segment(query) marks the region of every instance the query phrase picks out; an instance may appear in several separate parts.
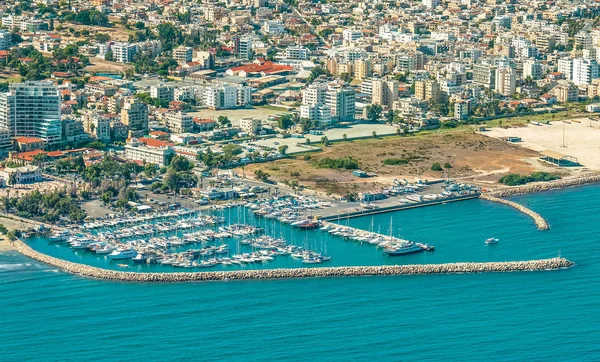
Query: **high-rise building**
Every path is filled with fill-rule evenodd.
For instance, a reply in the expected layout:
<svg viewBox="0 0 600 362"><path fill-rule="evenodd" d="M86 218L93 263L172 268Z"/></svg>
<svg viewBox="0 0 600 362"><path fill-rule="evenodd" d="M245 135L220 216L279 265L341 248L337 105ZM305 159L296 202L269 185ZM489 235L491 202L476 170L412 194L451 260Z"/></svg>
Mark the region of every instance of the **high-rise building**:
<svg viewBox="0 0 600 362"><path fill-rule="evenodd" d="M327 96L328 88L325 83L314 83L303 91L303 103L300 108L300 117L316 121L319 126L329 126L331 123L331 108L327 103Z"/></svg>
<svg viewBox="0 0 600 362"><path fill-rule="evenodd" d="M326 103L327 85L324 83L313 83L303 91L303 99L302 103L305 105L311 105L322 104Z"/></svg>
<svg viewBox="0 0 600 362"><path fill-rule="evenodd" d="M558 70L559 72L564 74L566 80L571 80L573 79L573 60L570 58L564 58L558 60Z"/></svg>
<svg viewBox="0 0 600 362"><path fill-rule="evenodd" d="M180 63L180 64L185 63L191 62L193 57L193 48L182 45L178 47L173 49L173 59Z"/></svg>
<svg viewBox="0 0 600 362"><path fill-rule="evenodd" d="M371 103L385 106L392 107L394 102L398 99L398 81L392 80L372 79L372 99Z"/></svg>
<svg viewBox="0 0 600 362"><path fill-rule="evenodd" d="M577 58L573 60L573 75L572 80L575 85L590 84L593 79L598 78L598 64L596 60L592 59L585 59Z"/></svg>
<svg viewBox="0 0 600 362"><path fill-rule="evenodd" d="M174 87L168 84L160 83L150 86L150 96L157 99L162 101L166 101L170 102L170 101L174 100Z"/></svg>
<svg viewBox="0 0 600 362"><path fill-rule="evenodd" d="M354 120L355 116L355 90L349 87L331 86L327 89L326 98L326 102L330 109L332 119L339 122L350 121Z"/></svg>
<svg viewBox="0 0 600 362"><path fill-rule="evenodd" d="M533 80L536 80L541 78L542 68L540 63L533 59L528 59L523 62L523 78L525 78L529 77Z"/></svg>
<svg viewBox="0 0 600 362"><path fill-rule="evenodd" d="M170 131L174 133L179 133L188 132L192 131L193 127L193 117L183 112L179 111L177 112L167 112L164 117L165 124Z"/></svg>
<svg viewBox="0 0 600 362"><path fill-rule="evenodd" d="M415 98L422 100L430 100L435 102L439 102L441 94L440 87L439 83L437 81L429 80L423 81L415 81Z"/></svg>
<svg viewBox="0 0 600 362"><path fill-rule="evenodd" d="M12 45L12 37L11 33L4 29L0 29L0 50L4 50L9 49Z"/></svg>
<svg viewBox="0 0 600 362"><path fill-rule="evenodd" d="M501 67L496 70L496 81L495 90L499 93L505 96L509 96L516 92L516 73L514 69L509 67Z"/></svg>
<svg viewBox="0 0 600 362"><path fill-rule="evenodd" d="M126 42L116 42L111 45L110 49L113 54L114 61L124 63L128 63L133 61L133 58L137 51L137 47L135 44L131 44Z"/></svg>
<svg viewBox="0 0 600 362"><path fill-rule="evenodd" d="M61 116L60 106L61 100L57 87L53 84L49 82L26 82L24 83L16 83L10 85L9 92L0 94L0 129L3 128L10 130L13 137L23 136L28 137L36 137L42 139L47 147L54 147L60 144L62 139Z"/></svg>
<svg viewBox="0 0 600 362"><path fill-rule="evenodd" d="M236 53L238 57L245 59L251 59L252 57L252 38L248 37L243 37L239 38L236 38L234 42L235 48L235 53Z"/></svg>
<svg viewBox="0 0 600 362"><path fill-rule="evenodd" d="M372 74L372 65L370 61L366 59L360 59L355 62L354 67L354 73L355 79L364 79L370 77Z"/></svg>
<svg viewBox="0 0 600 362"><path fill-rule="evenodd" d="M481 85L487 88L491 89L495 88L496 81L495 76L496 78L496 67L486 64L473 64L473 84L477 85Z"/></svg>
<svg viewBox="0 0 600 362"><path fill-rule="evenodd" d="M124 104L121 110L121 122L129 127L129 130L133 132L136 136L142 135L146 133L148 128L148 106L135 97L129 97L125 99Z"/></svg>
<svg viewBox="0 0 600 362"><path fill-rule="evenodd" d="M260 119L249 117L251 118L242 118L240 121L240 128L245 132L252 135L258 134L260 130L262 123Z"/></svg>
<svg viewBox="0 0 600 362"><path fill-rule="evenodd" d="M251 103L251 88L246 86L240 85L236 86L230 85L220 85L216 86L206 87L204 90L205 105L212 109L229 109L244 106Z"/></svg>

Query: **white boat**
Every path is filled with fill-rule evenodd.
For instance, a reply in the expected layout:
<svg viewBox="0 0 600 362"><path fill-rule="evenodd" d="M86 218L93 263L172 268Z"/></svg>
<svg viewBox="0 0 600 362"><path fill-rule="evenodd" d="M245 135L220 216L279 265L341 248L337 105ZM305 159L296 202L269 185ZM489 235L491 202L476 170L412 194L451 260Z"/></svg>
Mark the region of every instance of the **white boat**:
<svg viewBox="0 0 600 362"><path fill-rule="evenodd" d="M488 238L485 242L485 244L496 244L499 240L500 239L494 238Z"/></svg>
<svg viewBox="0 0 600 362"><path fill-rule="evenodd" d="M69 231L63 230L64 231L59 231L54 233L49 237L49 241L52 242L57 242L66 241L68 240L70 235Z"/></svg>
<svg viewBox="0 0 600 362"><path fill-rule="evenodd" d="M112 260L119 260L130 259L136 256L137 252L133 249L117 249L110 253L109 256Z"/></svg>
<svg viewBox="0 0 600 362"><path fill-rule="evenodd" d="M385 253L391 256L401 255L406 254L418 252L420 252L424 250L418 245L414 243L408 243L403 245L394 247L390 247L385 250Z"/></svg>

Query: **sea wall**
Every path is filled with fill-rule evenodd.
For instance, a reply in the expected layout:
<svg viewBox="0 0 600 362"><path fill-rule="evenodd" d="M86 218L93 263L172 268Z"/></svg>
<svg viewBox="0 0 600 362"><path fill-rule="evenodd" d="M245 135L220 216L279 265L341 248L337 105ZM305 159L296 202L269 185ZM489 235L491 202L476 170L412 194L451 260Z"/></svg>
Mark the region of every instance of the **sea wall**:
<svg viewBox="0 0 600 362"><path fill-rule="evenodd" d="M512 207L531 217L534 221L536 225L539 230L548 230L549 226L546 220L542 216L530 209L522 205L512 201L493 196L489 194L480 194L480 199L486 200L507 205Z"/></svg>
<svg viewBox="0 0 600 362"><path fill-rule="evenodd" d="M600 174L587 174L579 177L563 179L549 182L538 183L527 185L491 191L485 194L490 195L497 197L505 197L535 192L539 192L564 188L568 187L600 182Z"/></svg>
<svg viewBox="0 0 600 362"><path fill-rule="evenodd" d="M571 267L573 263L566 259L559 258L525 261L474 263L458 263L414 265L331 267L285 269L245 270L210 272L143 273L109 270L71 262L46 255L36 251L20 240L13 242L17 251L26 256L58 268L70 273L93 278L117 281L148 282L162 282L212 281L235 280L254 280L300 278L325 277L372 276L405 275L450 274L494 272L534 271L555 270Z"/></svg>

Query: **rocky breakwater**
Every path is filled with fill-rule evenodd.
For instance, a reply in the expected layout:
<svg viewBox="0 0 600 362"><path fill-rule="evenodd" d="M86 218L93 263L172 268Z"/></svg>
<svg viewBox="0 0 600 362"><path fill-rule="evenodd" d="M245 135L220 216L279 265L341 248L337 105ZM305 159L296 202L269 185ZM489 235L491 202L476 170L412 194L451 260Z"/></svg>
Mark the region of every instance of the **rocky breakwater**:
<svg viewBox="0 0 600 362"><path fill-rule="evenodd" d="M481 200L482 199L498 203L504 204L510 206L531 217L534 221L536 225L539 230L548 230L549 226L546 220L542 216L530 209L522 205L512 201L493 196L489 194L483 194L479 196Z"/></svg>
<svg viewBox="0 0 600 362"><path fill-rule="evenodd" d="M561 189L568 187L577 186L600 182L600 174L588 174L577 177L562 179L554 181L537 183L521 186L508 188L487 192L486 194L498 197L505 197L536 192L540 192L552 190Z"/></svg>
<svg viewBox="0 0 600 362"><path fill-rule="evenodd" d="M18 239L14 244L17 251L24 255L74 274L100 279L119 281L146 282L162 282L212 281L235 280L251 280L328 277L371 276L407 275L450 274L497 272L535 271L556 270L567 268L574 264L568 260L563 258L558 258L524 261L502 262L468 263L431 264L421 265L400 265L339 267L251 270L222 271L218 272L187 272L165 273L145 273L108 270L71 262L56 258L37 252Z"/></svg>

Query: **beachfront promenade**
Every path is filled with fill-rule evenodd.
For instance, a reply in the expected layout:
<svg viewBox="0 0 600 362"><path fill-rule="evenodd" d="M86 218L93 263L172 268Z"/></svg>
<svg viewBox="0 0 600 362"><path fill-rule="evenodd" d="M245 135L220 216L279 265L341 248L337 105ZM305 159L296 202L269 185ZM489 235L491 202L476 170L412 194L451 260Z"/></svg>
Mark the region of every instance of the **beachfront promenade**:
<svg viewBox="0 0 600 362"><path fill-rule="evenodd" d="M558 258L524 261L500 262L431 264L413 265L358 266L340 267L328 267L281 269L245 270L210 272L139 273L109 270L63 260L37 252L20 240L15 240L14 245L17 251L23 255L58 268L64 271L82 276L114 281L149 282L163 283L171 282L206 281L247 280L287 279L296 278L332 277L411 275L452 274L499 272L536 271L557 270L570 267L574 264L565 258Z"/></svg>

